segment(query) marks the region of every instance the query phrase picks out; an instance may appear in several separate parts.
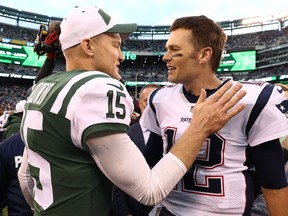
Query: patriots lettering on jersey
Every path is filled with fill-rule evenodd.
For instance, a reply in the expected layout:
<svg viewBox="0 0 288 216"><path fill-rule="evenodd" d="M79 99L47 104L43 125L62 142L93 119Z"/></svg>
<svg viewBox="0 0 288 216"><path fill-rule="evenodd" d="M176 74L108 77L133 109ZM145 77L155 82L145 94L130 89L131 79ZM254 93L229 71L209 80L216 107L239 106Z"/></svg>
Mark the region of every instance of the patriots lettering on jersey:
<svg viewBox="0 0 288 216"><path fill-rule="evenodd" d="M42 82L44 83L39 83L32 92L27 101L29 103L33 103L39 105L40 105L47 96L50 91L55 84L56 83L50 83Z"/></svg>
<svg viewBox="0 0 288 216"><path fill-rule="evenodd" d="M285 113L286 118L288 118L288 100L285 100L280 103L281 104L276 104L276 106L284 115Z"/></svg>
<svg viewBox="0 0 288 216"><path fill-rule="evenodd" d="M181 117L181 122L189 122L190 123L192 119L191 117Z"/></svg>

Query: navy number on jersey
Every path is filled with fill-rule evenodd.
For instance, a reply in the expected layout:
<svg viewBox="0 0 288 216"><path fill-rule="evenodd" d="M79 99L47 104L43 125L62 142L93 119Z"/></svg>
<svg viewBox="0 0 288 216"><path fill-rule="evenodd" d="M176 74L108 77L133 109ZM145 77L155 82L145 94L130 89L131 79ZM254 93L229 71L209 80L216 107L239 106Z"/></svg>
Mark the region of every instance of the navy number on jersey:
<svg viewBox="0 0 288 216"><path fill-rule="evenodd" d="M219 135L216 133L209 136L206 140L203 146L198 155L196 160L191 168L185 175L182 180L181 184L182 184L181 190L186 192L210 195L217 196L224 196L224 185L223 187L224 180L223 176L211 174L207 175L207 171L211 170L216 167L223 165L224 158L224 154L225 140ZM166 128L165 133L167 140L168 145L167 148L167 153L175 143L175 139L177 128L171 128ZM174 189L180 188L177 185Z"/></svg>

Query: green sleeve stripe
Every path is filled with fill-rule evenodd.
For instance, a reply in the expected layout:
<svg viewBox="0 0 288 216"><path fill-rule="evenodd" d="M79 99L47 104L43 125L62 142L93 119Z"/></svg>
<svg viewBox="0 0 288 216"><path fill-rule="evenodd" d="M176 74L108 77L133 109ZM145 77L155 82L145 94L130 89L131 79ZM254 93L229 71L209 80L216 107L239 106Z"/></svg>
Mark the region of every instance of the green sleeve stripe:
<svg viewBox="0 0 288 216"><path fill-rule="evenodd" d="M96 134L97 137L97 132L107 131L116 132L116 131L121 132L125 132L127 133L129 126L125 124L117 123L101 123L99 124L95 124L88 127L87 127L83 133L82 138L82 147L83 145L86 149L86 144L87 138L93 134Z"/></svg>
<svg viewBox="0 0 288 216"><path fill-rule="evenodd" d="M95 74L97 75L92 75L84 78L78 81L74 84L73 85L70 89L66 95L61 108L59 111L59 114L63 116L65 116L67 111L68 105L71 99L77 90L84 84L92 79L97 78L110 78L110 77L104 74Z"/></svg>

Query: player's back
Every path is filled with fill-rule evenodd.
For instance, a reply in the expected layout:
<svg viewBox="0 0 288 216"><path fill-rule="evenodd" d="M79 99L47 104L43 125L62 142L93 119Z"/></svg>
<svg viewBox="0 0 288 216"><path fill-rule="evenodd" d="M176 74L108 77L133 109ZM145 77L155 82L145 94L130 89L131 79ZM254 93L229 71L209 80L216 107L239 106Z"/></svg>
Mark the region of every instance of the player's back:
<svg viewBox="0 0 288 216"><path fill-rule="evenodd" d="M93 131L104 130L106 123L114 123L115 128L118 126L116 120L110 120L106 118L108 103L104 103L104 98L107 98L107 91L113 84L118 85L118 81L113 79L105 74L100 72L75 72L69 72L56 74L42 80L34 87L32 92L27 101L25 116L23 120L21 131L25 144L29 146L28 156L29 160L31 175L36 181L35 192L35 206L37 215L51 215L55 216L59 215L109 215L111 207L111 195L112 185L108 179L102 173L91 156L85 144L86 139ZM127 122L127 129L129 124L128 119Z"/></svg>

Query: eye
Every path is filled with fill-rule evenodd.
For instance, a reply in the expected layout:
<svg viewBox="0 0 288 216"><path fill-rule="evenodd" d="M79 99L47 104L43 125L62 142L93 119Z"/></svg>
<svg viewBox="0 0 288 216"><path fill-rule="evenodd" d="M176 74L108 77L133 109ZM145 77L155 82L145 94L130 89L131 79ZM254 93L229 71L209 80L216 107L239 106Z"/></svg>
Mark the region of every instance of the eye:
<svg viewBox="0 0 288 216"><path fill-rule="evenodd" d="M180 51L180 48L173 47L171 50L175 52Z"/></svg>
<svg viewBox="0 0 288 216"><path fill-rule="evenodd" d="M119 42L117 42L112 45L116 48L120 48L121 47L121 43Z"/></svg>
<svg viewBox="0 0 288 216"><path fill-rule="evenodd" d="M166 51L170 51L175 52L180 51L180 48L178 47L172 46L170 46L166 48Z"/></svg>

